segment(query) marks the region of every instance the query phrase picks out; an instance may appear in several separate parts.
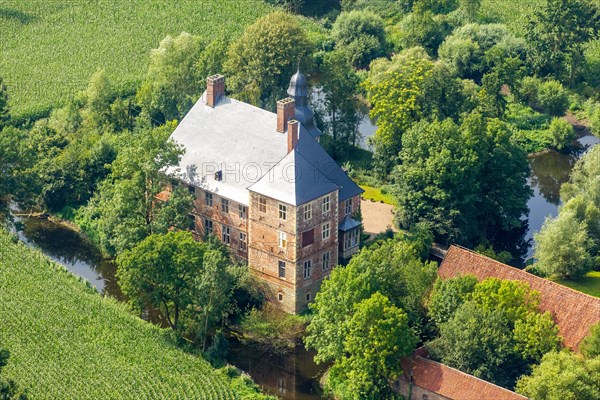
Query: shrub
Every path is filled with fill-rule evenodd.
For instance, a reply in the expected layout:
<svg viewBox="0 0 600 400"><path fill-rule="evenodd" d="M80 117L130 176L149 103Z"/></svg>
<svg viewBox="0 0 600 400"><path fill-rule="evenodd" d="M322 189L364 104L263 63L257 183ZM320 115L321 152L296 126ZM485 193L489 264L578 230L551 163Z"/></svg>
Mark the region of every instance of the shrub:
<svg viewBox="0 0 600 400"><path fill-rule="evenodd" d="M592 134L593 134L600 137L600 106L597 106L593 112L591 114L589 119L590 123L590 127Z"/></svg>
<svg viewBox="0 0 600 400"><path fill-rule="evenodd" d="M551 122L547 134L551 145L558 150L561 150L568 146L572 143L575 138L575 132L571 124L565 120L561 118L555 117Z"/></svg>
<svg viewBox="0 0 600 400"><path fill-rule="evenodd" d="M550 80L541 84L538 89L537 100L537 104L547 113L556 116L560 116L564 114L569 104L568 94L560 82L554 80Z"/></svg>

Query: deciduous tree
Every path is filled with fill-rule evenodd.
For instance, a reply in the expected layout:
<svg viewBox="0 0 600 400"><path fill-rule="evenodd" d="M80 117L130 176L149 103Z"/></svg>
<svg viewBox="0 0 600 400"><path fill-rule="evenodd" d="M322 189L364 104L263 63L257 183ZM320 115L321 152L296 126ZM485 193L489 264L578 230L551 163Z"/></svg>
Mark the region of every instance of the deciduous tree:
<svg viewBox="0 0 600 400"><path fill-rule="evenodd" d="M336 44L336 48L346 53L353 65L358 68L366 68L372 60L385 54L386 46L384 23L381 17L374 13L368 10L362 11L355 10L348 12L342 12L337 18L332 28L332 36Z"/></svg>

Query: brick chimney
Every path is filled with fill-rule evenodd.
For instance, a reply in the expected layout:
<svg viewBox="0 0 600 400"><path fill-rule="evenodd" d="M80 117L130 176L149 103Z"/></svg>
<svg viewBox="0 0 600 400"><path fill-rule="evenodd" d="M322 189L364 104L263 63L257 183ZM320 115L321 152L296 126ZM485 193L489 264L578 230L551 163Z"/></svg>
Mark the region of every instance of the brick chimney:
<svg viewBox="0 0 600 400"><path fill-rule="evenodd" d="M293 98L288 97L277 102L277 132L284 133L288 122L295 117L295 102Z"/></svg>
<svg viewBox="0 0 600 400"><path fill-rule="evenodd" d="M299 122L293 119L289 121L288 120L287 127L288 149L288 153L292 151L295 147L298 141L299 137Z"/></svg>
<svg viewBox="0 0 600 400"><path fill-rule="evenodd" d="M207 105L214 108L217 104L221 96L224 95L225 85L225 76L218 74L216 75L212 75L207 78L207 94L206 101Z"/></svg>

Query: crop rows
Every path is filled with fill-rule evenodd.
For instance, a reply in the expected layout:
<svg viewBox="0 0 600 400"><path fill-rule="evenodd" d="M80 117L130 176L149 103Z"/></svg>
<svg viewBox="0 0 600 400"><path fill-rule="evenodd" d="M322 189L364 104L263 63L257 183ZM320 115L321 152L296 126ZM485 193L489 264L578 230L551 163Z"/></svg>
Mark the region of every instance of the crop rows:
<svg viewBox="0 0 600 400"><path fill-rule="evenodd" d="M0 344L11 352L9 364L4 371L22 387L27 388L33 399L219 399L234 399L226 376L199 357L183 352L172 343L168 333L130 314L124 305L102 297L72 275L46 259L41 253L11 242L7 234L0 230Z"/></svg>
<svg viewBox="0 0 600 400"><path fill-rule="evenodd" d="M105 69L118 88L125 89L144 79L150 49L158 47L159 42L168 34L177 35L183 31L202 36L209 40L224 36L231 38L240 34L243 28L271 9L262 0L181 0L174 2L159 0L96 1L72 0L1 0L0 8L0 76L4 78L9 88L15 115L37 111L63 102L75 93L84 88L92 75L98 68Z"/></svg>

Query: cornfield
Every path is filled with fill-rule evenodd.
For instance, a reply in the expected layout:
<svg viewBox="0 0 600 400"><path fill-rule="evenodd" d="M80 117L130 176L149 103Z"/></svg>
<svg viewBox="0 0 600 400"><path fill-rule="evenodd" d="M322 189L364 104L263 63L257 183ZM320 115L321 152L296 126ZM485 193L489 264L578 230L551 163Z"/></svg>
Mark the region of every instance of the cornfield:
<svg viewBox="0 0 600 400"><path fill-rule="evenodd" d="M30 249L19 243L13 243L9 234L0 229L0 344L11 352L11 357L2 374L18 382L19 386L27 389L31 399L233 399L237 397L231 388L231 382L225 374L212 368L203 358L181 351L171 340L168 331L162 330L132 315L123 304L101 296L87 284L44 257L40 252Z"/></svg>
<svg viewBox="0 0 600 400"><path fill-rule="evenodd" d="M225 35L230 38L239 35L246 26L271 9L267 4L260 0L179 0L175 2L160 0L101 0L95 1L73 0L0 0L0 73L8 87L14 115L33 114L62 103L85 87L93 73L98 69L104 69L117 88L121 90L128 90L143 79L147 70L149 51L158 47L159 42L168 34L177 35L184 31L201 36L209 40Z"/></svg>

